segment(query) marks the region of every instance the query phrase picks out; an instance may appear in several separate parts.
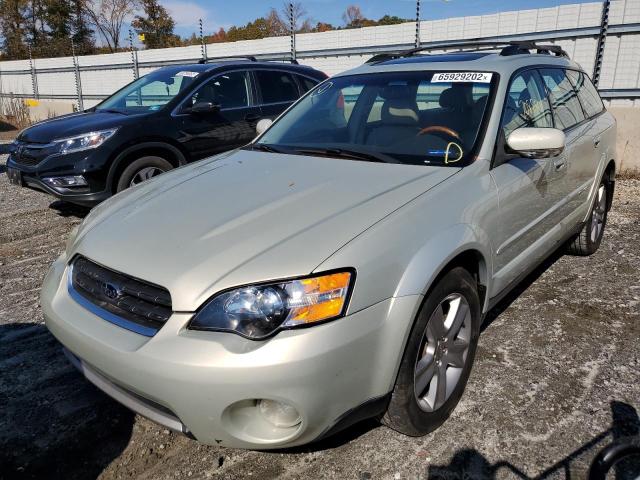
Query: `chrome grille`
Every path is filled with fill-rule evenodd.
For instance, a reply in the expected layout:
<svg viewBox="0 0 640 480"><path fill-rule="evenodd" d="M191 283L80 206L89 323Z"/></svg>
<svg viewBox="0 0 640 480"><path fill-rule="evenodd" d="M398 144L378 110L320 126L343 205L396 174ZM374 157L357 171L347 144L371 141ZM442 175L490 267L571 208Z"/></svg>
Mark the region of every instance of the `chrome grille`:
<svg viewBox="0 0 640 480"><path fill-rule="evenodd" d="M108 315L100 315L105 319L136 332L146 335L151 336L160 329L172 314L172 304L170 294L166 289L105 268L79 255L72 261L71 276L71 289L93 305L112 315L115 319Z"/></svg>
<svg viewBox="0 0 640 480"><path fill-rule="evenodd" d="M27 166L35 166L45 160L48 154L46 150L49 145L47 144L31 144L15 141L11 148L12 154L12 158L17 164Z"/></svg>

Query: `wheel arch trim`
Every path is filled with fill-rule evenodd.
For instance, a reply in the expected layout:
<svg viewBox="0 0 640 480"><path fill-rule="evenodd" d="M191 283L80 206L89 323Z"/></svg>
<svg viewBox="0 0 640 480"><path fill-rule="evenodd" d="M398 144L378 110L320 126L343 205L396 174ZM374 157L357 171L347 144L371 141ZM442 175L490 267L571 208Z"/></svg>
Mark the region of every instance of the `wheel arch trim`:
<svg viewBox="0 0 640 480"><path fill-rule="evenodd" d="M132 154L139 151L150 149L161 149L169 152L178 160L178 167L187 164L187 159L182 151L178 148L170 143L162 141L143 141L143 142L132 145L119 152L111 164L107 177L107 189L114 185L115 176L121 163Z"/></svg>
<svg viewBox="0 0 640 480"><path fill-rule="evenodd" d="M489 236L484 231L466 224L456 224L441 232L423 245L414 255L403 274L394 293L394 297L418 294L426 296L436 280L449 268L460 263L457 261L468 255L473 255L478 263L477 270L478 278L479 283L489 292L491 284L492 258ZM488 304L488 294L481 299L483 313L485 312ZM445 251L449 251L444 257L433 253Z"/></svg>

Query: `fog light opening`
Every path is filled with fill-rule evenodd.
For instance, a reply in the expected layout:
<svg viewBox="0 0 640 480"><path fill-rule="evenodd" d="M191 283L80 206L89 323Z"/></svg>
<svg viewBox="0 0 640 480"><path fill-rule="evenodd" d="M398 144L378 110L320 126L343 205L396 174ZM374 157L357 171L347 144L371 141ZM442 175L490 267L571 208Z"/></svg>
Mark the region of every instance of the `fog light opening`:
<svg viewBox="0 0 640 480"><path fill-rule="evenodd" d="M301 418L299 413L296 408L286 403L274 400L262 399L258 401L258 408L262 416L270 423L279 428L291 428L301 423Z"/></svg>
<svg viewBox="0 0 640 480"><path fill-rule="evenodd" d="M81 175L73 175L69 176L48 177L43 179L47 184L56 189L61 189L77 187L84 187L88 185L86 179Z"/></svg>

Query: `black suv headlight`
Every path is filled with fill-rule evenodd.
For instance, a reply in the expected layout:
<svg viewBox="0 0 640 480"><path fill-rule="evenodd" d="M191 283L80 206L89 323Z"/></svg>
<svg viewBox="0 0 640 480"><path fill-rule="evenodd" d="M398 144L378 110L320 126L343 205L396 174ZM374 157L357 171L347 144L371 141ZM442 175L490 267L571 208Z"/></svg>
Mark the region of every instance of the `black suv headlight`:
<svg viewBox="0 0 640 480"><path fill-rule="evenodd" d="M233 289L217 294L198 311L189 324L188 328L194 330L225 331L236 333L251 339L264 339L278 330L300 326L306 326L338 318L344 315L355 277L355 271L346 271L327 273L286 281L253 285Z"/></svg>
<svg viewBox="0 0 640 480"><path fill-rule="evenodd" d="M54 140L52 143L58 145L58 149L57 153L63 154L75 152L99 147L107 140L116 133L117 128L105 130L85 133L80 135L64 138Z"/></svg>

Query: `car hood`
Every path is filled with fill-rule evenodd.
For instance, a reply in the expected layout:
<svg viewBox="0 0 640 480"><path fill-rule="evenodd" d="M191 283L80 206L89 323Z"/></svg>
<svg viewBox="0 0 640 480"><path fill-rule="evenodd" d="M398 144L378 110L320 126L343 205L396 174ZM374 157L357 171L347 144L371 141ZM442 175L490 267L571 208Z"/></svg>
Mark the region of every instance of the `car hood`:
<svg viewBox="0 0 640 480"><path fill-rule="evenodd" d="M171 293L174 311L194 311L215 292L238 285L309 274L338 249L373 224L457 172L458 168L401 165L245 151L239 151L178 169L118 195L93 211L82 226L70 254L79 253L107 267L168 288Z"/></svg>
<svg viewBox="0 0 640 480"><path fill-rule="evenodd" d="M138 117L138 122L140 115L126 115L118 113L88 111L65 115L37 123L22 131L18 138L19 141L31 143L50 143L52 140L115 127L119 127L130 122L135 121L133 117Z"/></svg>

